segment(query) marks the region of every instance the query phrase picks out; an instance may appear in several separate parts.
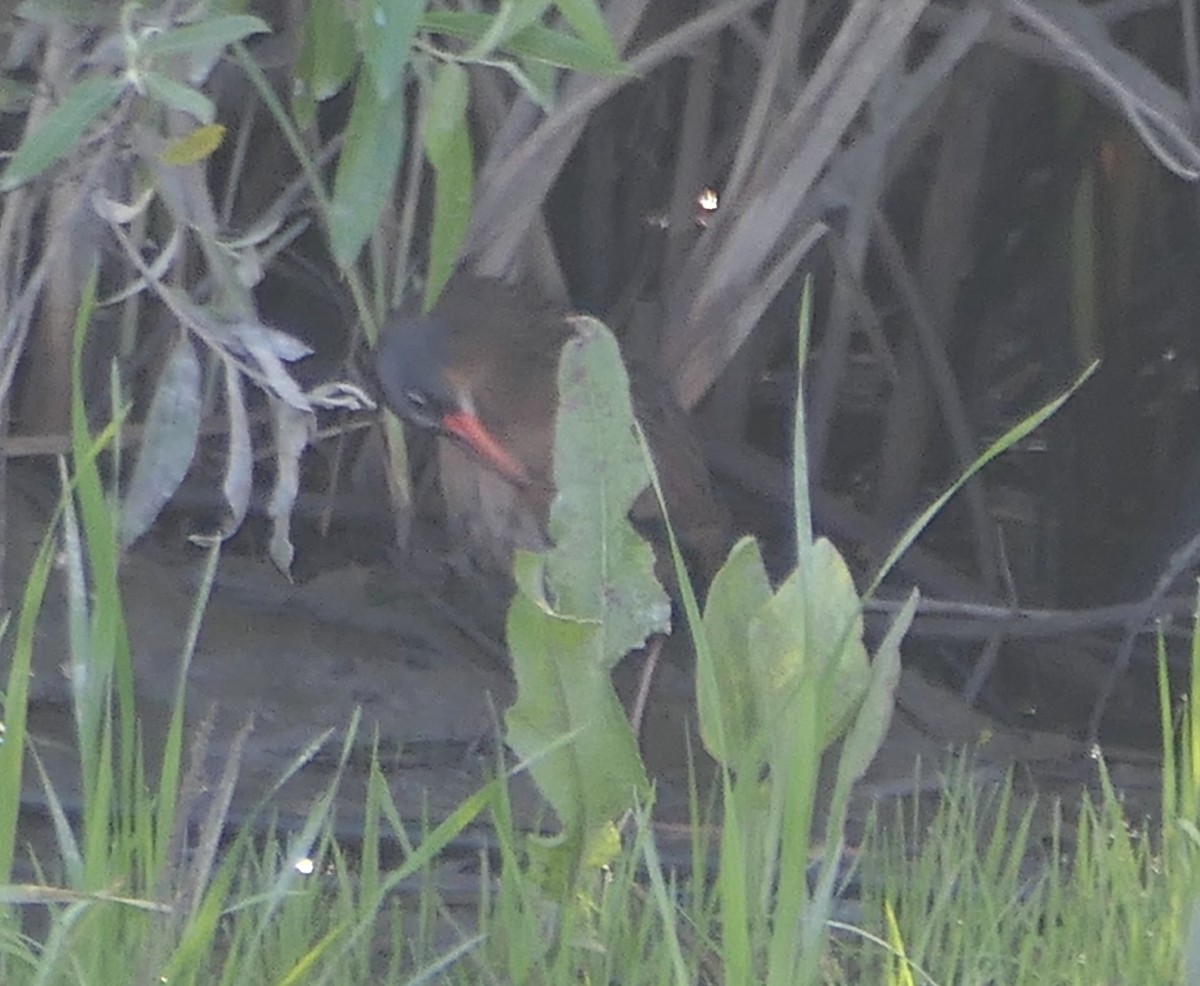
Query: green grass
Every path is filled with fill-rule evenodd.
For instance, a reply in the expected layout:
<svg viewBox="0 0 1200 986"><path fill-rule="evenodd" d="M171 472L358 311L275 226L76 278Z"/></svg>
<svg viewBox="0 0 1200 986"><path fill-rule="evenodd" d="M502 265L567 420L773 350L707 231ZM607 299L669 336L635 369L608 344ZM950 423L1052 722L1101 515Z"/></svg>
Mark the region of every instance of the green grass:
<svg viewBox="0 0 1200 986"><path fill-rule="evenodd" d="M139 752L124 758L111 742L123 729L115 696L100 692L99 728L84 764L100 764L90 799L82 825L57 817L58 852L37 862L37 881L0 887L0 982L106 984L162 980L178 983L655 983L715 981L736 965L759 969L772 939L761 901L749 901L747 954L733 957L718 916L728 911L722 893L750 874L726 874L718 882L663 870L644 810L629 825L623 848L583 910L551 899L523 861L522 837L511 823L504 777L485 787L450 820L409 839L377 767L368 783L362 844L342 846L331 830L338 785L333 782L298 831L281 832L271 821L271 791L250 824L217 851L214 839L226 822L218 812L191 837L189 852L165 851L172 841L160 826L173 817L161 802L162 778L183 773L178 762L160 769L158 786L135 793L131 806L117 801L135 786L119 770L143 774ZM825 926L818 981L832 983L1185 983L1185 965L1195 963L1198 911L1195 723L1189 702L1173 727L1161 824L1132 828L1111 786L1066 824L1056 808L1049 842L1030 839L1031 806L1019 804L1008 783L985 785L973 779L968 755L949 771L939 802L884 805L862 851L857 872L863 893L853 922ZM477 903L451 906L439 897L434 867L439 849L469 822L487 814L496 844L499 870L481 856ZM26 629L49 572L44 552L35 566L16 627L15 655L6 692L2 803L15 805L14 749L36 750L20 732L19 683L33 641ZM404 865L388 868L379 863L384 840L407 845ZM186 782L168 782L182 812L194 795ZM22 757L53 806L54 778L38 777L36 761ZM707 858L703 825L696 824L694 858ZM10 819L5 842L19 847L21 836ZM314 861L311 876L296 869L301 858ZM120 618L92 614L90 619L110 626ZM214 779L218 800L229 780ZM704 796L695 792L698 822ZM342 755L354 741L353 722Z"/></svg>
<svg viewBox="0 0 1200 986"><path fill-rule="evenodd" d="M190 624L180 635L175 706L166 742L151 763L141 742L118 572L113 504L95 465L116 429L92 437L79 401L74 407L72 473L63 468L62 501L28 576L4 686L0 761L0 984L125 984L564 983L895 983L1165 983L1195 981L1199 969L1200 735L1197 685L1175 721L1163 673L1164 774L1161 823L1128 820L1104 772L1100 797L1052 826L1048 842L1031 838L1032 806L1018 804L1008 783L984 787L970 773L968 756L949 770L939 802L883 805L857 861L861 897L835 910L847 794L881 739L892 697L879 656L855 680L862 699L831 724L822 700L845 665L834 647L828 665L789 680L784 692L727 704L709 678L708 738L724 756L714 792L692 788L692 863L682 871L664 868L650 821L652 805L637 803L618 829L601 816L572 849L569 880L554 871L564 845L518 832L507 796L511 775L551 763L580 731L529 748L521 764L497 775L446 818L409 831L374 761L361 810L363 837L348 845L334 834L340 769L300 825L282 829L274 819L275 794L314 752L302 752L236 827L228 815L245 735L233 738L225 764L211 776L193 776L184 764L205 761L206 731L183 718L187 673L221 549L210 544ZM56 553L63 560L81 813L69 816L58 794L69 779L47 776L25 727L36 624ZM444 899L437 879L444 849L468 826L481 821L491 835L492 853L479 853L476 891L467 901ZM846 731L823 847L812 847L817 760L836 726ZM701 617L683 577L702 677L715 675L705 628L723 631L730 647L756 631L732 604L720 620ZM778 593L849 591L833 556L808 535L812 552ZM48 806L55 849L39 857L26 845L17 806L32 785ZM767 613L778 596L757 576L739 585ZM844 644L851 632L821 627L814 616L812 642ZM340 747L344 766L360 727L354 715ZM753 573L753 552L742 546L742 576ZM1193 682L1200 680L1200 639L1193 651ZM723 667L724 681L738 685L737 668ZM13 883L18 861L33 877ZM80 353L88 298L76 334ZM798 529L809 529L798 502Z"/></svg>

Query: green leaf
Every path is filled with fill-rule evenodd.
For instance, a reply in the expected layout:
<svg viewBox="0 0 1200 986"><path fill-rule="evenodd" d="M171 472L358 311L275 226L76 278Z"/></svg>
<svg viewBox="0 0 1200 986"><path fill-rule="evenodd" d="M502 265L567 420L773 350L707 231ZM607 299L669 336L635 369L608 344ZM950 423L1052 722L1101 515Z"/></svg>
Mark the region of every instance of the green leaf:
<svg viewBox="0 0 1200 986"><path fill-rule="evenodd" d="M838 766L838 784L848 788L864 775L886 737L895 704L895 693L899 683L901 668L900 645L914 617L920 593L914 588L891 624L872 662L870 680L864 698L842 748Z"/></svg>
<svg viewBox="0 0 1200 986"><path fill-rule="evenodd" d="M599 50L575 37L537 24L508 41L506 49L516 56L546 63L557 67L594 75L626 75L630 72L620 59L603 50Z"/></svg>
<svg viewBox="0 0 1200 986"><path fill-rule="evenodd" d="M696 687L701 736L706 749L714 759L731 768L736 767L751 750L761 727L750 671L750 627L755 616L771 599L772 591L757 542L747 536L736 544L713 579L706 601L702 622L711 657L712 675L697 672Z"/></svg>
<svg viewBox="0 0 1200 986"><path fill-rule="evenodd" d="M823 713L818 745L823 749L839 736L860 703L869 678L869 664L862 636L861 604L847 565L828 539L820 538L811 547L811 579L804 578L800 569L795 570L753 620L750 631L750 666L762 721L773 737L772 746L777 753L785 752L796 721L801 689L820 689L816 705Z"/></svg>
<svg viewBox="0 0 1200 986"><path fill-rule="evenodd" d="M531 761L531 774L561 822L567 844L580 849L588 842L588 833L596 833L647 794L648 784L631 727L601 660L602 628L594 622L577 620L548 611L538 600L519 590L509 610L505 635L512 655L518 698L505 715L507 742L518 755ZM566 735L569 741L548 749Z"/></svg>
<svg viewBox="0 0 1200 986"><path fill-rule="evenodd" d="M297 130L303 132L309 132L315 125L317 104L310 91L301 81L298 76L297 82L292 92L290 106L295 122Z"/></svg>
<svg viewBox="0 0 1200 986"><path fill-rule="evenodd" d="M603 16L595 0L557 0L556 6L567 22L583 42L615 63L619 62L620 57L616 49Z"/></svg>
<svg viewBox="0 0 1200 986"><path fill-rule="evenodd" d="M510 75L522 89L530 100L545 112L550 112L554 105L560 72L558 68L545 62L523 59L518 67L514 66L508 70Z"/></svg>
<svg viewBox="0 0 1200 986"><path fill-rule="evenodd" d="M119 14L119 6L107 0L22 0L15 12L18 18L55 26L67 24L89 27L111 26L116 24Z"/></svg>
<svg viewBox="0 0 1200 986"><path fill-rule="evenodd" d="M141 44L141 53L152 57L199 52L209 49L219 49L257 33L270 33L270 28L262 19L249 15L232 15L214 18L183 27L171 28L149 37Z"/></svg>
<svg viewBox="0 0 1200 986"><path fill-rule="evenodd" d="M353 263L363 244L375 228L384 205L391 195L404 146L405 133L403 92L398 93L389 101L380 101L375 86L367 83L360 70L353 105L335 178L329 221L331 245L335 260L343 270Z"/></svg>
<svg viewBox="0 0 1200 986"><path fill-rule="evenodd" d="M116 103L126 86L125 79L92 77L80 81L68 91L60 105L53 110L33 133L27 136L13 155L0 182L0 191L10 191L49 168L74 148L94 120Z"/></svg>
<svg viewBox="0 0 1200 986"><path fill-rule="evenodd" d="M547 63L554 66L601 76L629 74L625 65L619 60L574 36L538 24L528 27L518 35L505 41L501 49L518 57ZM484 37L491 25L492 16L484 14L444 11L430 11L424 17L422 28L430 32L460 38L474 43Z"/></svg>
<svg viewBox="0 0 1200 986"><path fill-rule="evenodd" d="M528 28L538 23L550 5L550 0L509 0L501 5L495 14L490 16L490 22L487 28L465 57L469 59L486 58L512 38Z"/></svg>
<svg viewBox="0 0 1200 986"><path fill-rule="evenodd" d="M435 174L433 223L429 252L429 264L426 287L427 299L435 299L455 268L459 249L465 236L470 218L474 181L472 148L467 119L468 97L468 78L465 69L455 63L443 63L439 68L432 87L424 127L425 152Z"/></svg>
<svg viewBox="0 0 1200 986"><path fill-rule="evenodd" d="M360 4L360 29L364 62L379 101L385 103L393 100L402 89L402 80L416 32L421 23L428 0L363 0Z"/></svg>
<svg viewBox="0 0 1200 986"><path fill-rule="evenodd" d="M669 623L669 603L653 574L654 554L634 531L627 513L649 480L630 404L628 381L614 337L595 319L574 318L576 334L565 343L559 362L559 404L555 440L555 481L558 491L548 527L554 547L540 555L519 552L513 565L517 591L508 613L507 637L517 683L517 701L506 715L507 741L530 765L534 780L563 823L560 836L530 846L531 859L542 874L543 884L564 891L578 872L588 872L614 847L612 821L643 798L649 788L635 738L608 675L618 658Z"/></svg>
<svg viewBox="0 0 1200 986"><path fill-rule="evenodd" d="M435 169L442 164L453 140L453 136L465 119L468 107L469 91L469 80L465 69L454 63L442 63L439 67L430 91L426 120L424 126L425 151Z"/></svg>
<svg viewBox="0 0 1200 986"><path fill-rule="evenodd" d="M666 594L654 576L654 553L631 525L627 513L649 481L630 404L628 379L615 339L601 323L588 317L573 318L575 333L564 345L558 375L560 402L555 435L555 484L557 492L548 526L553 544L546 567L558 611L602 622L605 671L627 653L643 644L650 634L669 629L670 607Z"/></svg>
<svg viewBox="0 0 1200 986"><path fill-rule="evenodd" d="M142 74L142 80L150 96L167 107L187 113L203 124L210 124L214 121L216 113L215 105L209 98L197 90L170 77L157 72L149 71Z"/></svg>
<svg viewBox="0 0 1200 986"><path fill-rule="evenodd" d="M32 561L21 600L18 622L8 661L7 677L0 695L0 722L5 726L0 745L0 883L7 884L12 880L15 838L20 829L17 821L25 788L22 783L23 766L27 752L26 726L29 708L29 693L34 682L33 655L40 642L40 633L35 636L39 623L39 615L49 579L59 552L59 542L56 523L49 526ZM6 616L2 627L7 628L8 620Z"/></svg>
<svg viewBox="0 0 1200 986"><path fill-rule="evenodd" d="M304 26L303 43L296 70L296 93L293 100L300 94L317 102L325 101L340 92L351 79L358 57L357 41L353 23L346 17L343 5L336 2L310 3Z"/></svg>
<svg viewBox="0 0 1200 986"><path fill-rule="evenodd" d="M201 371L194 347L186 332L181 332L159 378L146 420L144 438L122 507L120 534L121 545L129 546L148 530L167 501L174 495L190 466L198 440L201 411Z"/></svg>

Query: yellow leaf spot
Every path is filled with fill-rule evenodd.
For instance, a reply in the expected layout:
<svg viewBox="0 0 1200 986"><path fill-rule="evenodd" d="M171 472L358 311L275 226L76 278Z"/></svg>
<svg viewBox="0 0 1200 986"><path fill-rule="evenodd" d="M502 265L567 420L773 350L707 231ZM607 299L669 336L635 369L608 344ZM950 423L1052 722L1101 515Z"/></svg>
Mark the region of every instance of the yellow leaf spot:
<svg viewBox="0 0 1200 986"><path fill-rule="evenodd" d="M226 129L223 125L215 123L199 127L188 134L170 142L162 153L162 160L166 165L181 166L194 164L208 158L221 144L224 138Z"/></svg>

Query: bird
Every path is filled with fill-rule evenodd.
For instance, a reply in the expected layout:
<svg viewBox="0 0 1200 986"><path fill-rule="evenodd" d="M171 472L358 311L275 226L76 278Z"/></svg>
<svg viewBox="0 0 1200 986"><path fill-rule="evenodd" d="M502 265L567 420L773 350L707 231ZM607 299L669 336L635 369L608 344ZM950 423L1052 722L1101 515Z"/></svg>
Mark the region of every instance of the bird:
<svg viewBox="0 0 1200 986"><path fill-rule="evenodd" d="M546 526L554 496L553 457L559 355L572 332L569 308L540 296L535 290L461 270L452 277L429 312L394 311L381 330L376 356L376 375L384 403L401 418L450 440L440 443L439 470L449 525L463 534L469 554L485 569L508 573L515 548L540 550L548 546ZM731 543L729 513L717 493L689 419L651 359L629 360L633 406L654 458L676 535L702 581L712 576ZM631 509L631 518L642 530L664 531L654 492L648 488ZM659 565L660 575L670 569L669 559Z"/></svg>

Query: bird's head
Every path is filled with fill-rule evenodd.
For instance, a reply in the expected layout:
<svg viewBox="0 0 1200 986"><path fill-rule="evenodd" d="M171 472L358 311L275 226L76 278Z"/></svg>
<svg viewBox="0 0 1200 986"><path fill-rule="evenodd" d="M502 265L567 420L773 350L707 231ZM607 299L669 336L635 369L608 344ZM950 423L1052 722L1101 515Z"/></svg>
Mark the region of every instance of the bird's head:
<svg viewBox="0 0 1200 986"><path fill-rule="evenodd" d="M530 480L526 469L493 435L476 413L468 382L457 373L448 345L446 329L435 315L416 316L394 315L386 324L380 337L376 360L376 370L385 403L399 416L419 426L434 429L468 447L488 465L511 482L525 486Z"/></svg>

